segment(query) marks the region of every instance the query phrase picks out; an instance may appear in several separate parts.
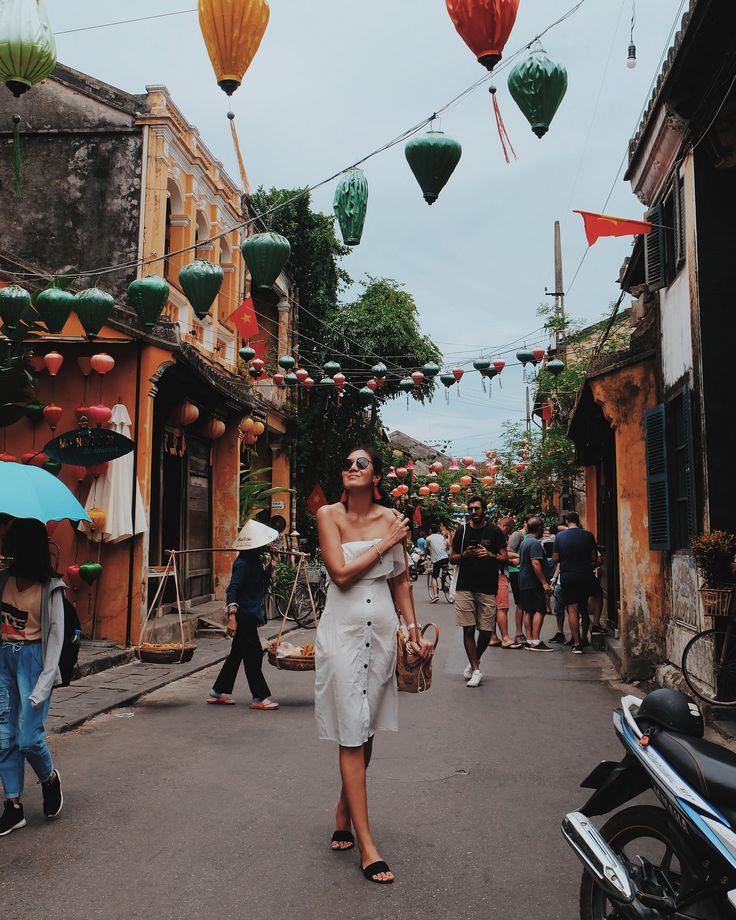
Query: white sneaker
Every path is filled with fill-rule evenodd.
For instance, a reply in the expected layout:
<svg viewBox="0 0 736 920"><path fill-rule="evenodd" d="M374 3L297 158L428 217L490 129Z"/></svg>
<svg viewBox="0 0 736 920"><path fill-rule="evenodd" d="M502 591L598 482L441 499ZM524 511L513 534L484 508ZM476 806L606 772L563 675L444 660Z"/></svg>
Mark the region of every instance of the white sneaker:
<svg viewBox="0 0 736 920"><path fill-rule="evenodd" d="M469 663L465 668L463 674L463 678L467 681L472 677L473 671L472 667Z"/></svg>
<svg viewBox="0 0 736 920"><path fill-rule="evenodd" d="M474 670L471 676L466 685L468 687L477 687L481 685L482 679L482 673L478 670Z"/></svg>
<svg viewBox="0 0 736 920"><path fill-rule="evenodd" d="M430 599L430 603L434 604L439 602L439 594L437 594Z"/></svg>

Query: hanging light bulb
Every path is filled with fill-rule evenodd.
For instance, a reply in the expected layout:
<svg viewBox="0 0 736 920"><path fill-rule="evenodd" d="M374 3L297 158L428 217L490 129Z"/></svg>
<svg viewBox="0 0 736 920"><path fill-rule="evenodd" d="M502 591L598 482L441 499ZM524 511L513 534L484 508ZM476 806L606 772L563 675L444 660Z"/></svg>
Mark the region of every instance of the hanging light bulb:
<svg viewBox="0 0 736 920"><path fill-rule="evenodd" d="M635 69L637 65L636 50L636 45L632 42L629 46L628 52L627 67L630 69Z"/></svg>
<svg viewBox="0 0 736 920"><path fill-rule="evenodd" d="M636 0L632 0L632 12L630 30L630 42L628 50L627 67L630 69L635 69L637 65L636 48L634 41L634 31L636 24Z"/></svg>

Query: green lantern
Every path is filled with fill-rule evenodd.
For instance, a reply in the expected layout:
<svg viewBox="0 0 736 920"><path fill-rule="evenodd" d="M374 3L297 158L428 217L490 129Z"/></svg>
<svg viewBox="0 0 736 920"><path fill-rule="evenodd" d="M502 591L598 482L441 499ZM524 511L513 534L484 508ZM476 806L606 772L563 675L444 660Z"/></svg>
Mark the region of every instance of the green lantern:
<svg viewBox="0 0 736 920"><path fill-rule="evenodd" d="M339 223L344 243L349 246L357 246L360 242L362 236L366 214L369 190L365 175L360 168L351 168L344 173L336 189L334 200L334 211Z"/></svg>
<svg viewBox="0 0 736 920"><path fill-rule="evenodd" d="M88 560L79 567L79 575L90 586L95 582L99 580L102 574L102 565Z"/></svg>
<svg viewBox="0 0 736 920"><path fill-rule="evenodd" d="M516 359L520 362L524 368L527 363L534 363L534 358L531 352L527 349L522 349L516 353Z"/></svg>
<svg viewBox="0 0 736 920"><path fill-rule="evenodd" d="M318 387L323 390L328 390L334 391L335 387L334 380L330 376L326 375L319 380Z"/></svg>
<svg viewBox="0 0 736 920"><path fill-rule="evenodd" d="M449 373L445 373L440 376L440 380L443 385L448 389L456 383L456 380L453 374Z"/></svg>
<svg viewBox="0 0 736 920"><path fill-rule="evenodd" d="M508 85L510 93L531 125L533 132L541 139L548 131L550 124L566 93L568 85L567 71L564 66L554 63L542 49L531 52L530 56L515 66L508 77Z"/></svg>
<svg viewBox="0 0 736 920"><path fill-rule="evenodd" d="M289 241L283 236L274 232L265 232L248 237L241 245L242 255L251 275L253 286L260 289L271 289L284 268L291 254L291 247Z"/></svg>
<svg viewBox="0 0 736 920"><path fill-rule="evenodd" d="M201 320L208 315L211 307L221 288L224 278L224 271L220 266L203 259L197 259L182 268L179 273L179 282L197 317Z"/></svg>
<svg viewBox="0 0 736 920"><path fill-rule="evenodd" d="M0 5L0 82L4 82L13 95L18 97L42 80L49 76L56 66L57 61L55 41L45 10L43 0L4 0Z"/></svg>
<svg viewBox="0 0 736 920"><path fill-rule="evenodd" d="M60 462L52 458L49 458L43 463L42 468L53 475L53 476L58 477L60 473L62 465Z"/></svg>
<svg viewBox="0 0 736 920"><path fill-rule="evenodd" d="M338 362L334 361L329 361L324 364L323 368L325 375L331 379L336 374L341 371L341 366Z"/></svg>
<svg viewBox="0 0 736 920"><path fill-rule="evenodd" d="M411 377L405 377L400 380L398 386L401 391L407 393L411 392L414 388L414 382Z"/></svg>
<svg viewBox="0 0 736 920"><path fill-rule="evenodd" d="M478 371L484 376L487 376L487 372L491 366L491 360L483 358L480 358L473 361L473 367Z"/></svg>
<svg viewBox="0 0 736 920"><path fill-rule="evenodd" d="M405 155L408 163L423 192L425 201L430 205L435 202L457 166L461 158L462 150L461 144L440 131L431 130L425 135L410 139L405 147Z"/></svg>
<svg viewBox="0 0 736 920"><path fill-rule="evenodd" d="M284 355L278 358L278 364L288 373L293 370L296 364L295 360L292 356L288 355Z"/></svg>
<svg viewBox="0 0 736 920"><path fill-rule="evenodd" d="M128 286L128 302L135 309L141 323L148 329L154 328L169 298L170 288L167 282L161 277L157 275L151 275L134 281Z"/></svg>
<svg viewBox="0 0 736 920"><path fill-rule="evenodd" d="M78 292L75 296L75 311L87 336L93 338L98 335L101 328L107 320L112 312L115 302L112 296L98 288L94 287Z"/></svg>
<svg viewBox="0 0 736 920"><path fill-rule="evenodd" d="M10 329L14 329L19 323L24 312L31 304L31 296L28 291L16 284L0 289L0 317L5 325Z"/></svg>
<svg viewBox="0 0 736 920"><path fill-rule="evenodd" d="M251 346L247 345L242 347L239 351L239 357L246 363L250 363L256 355L256 351Z"/></svg>
<svg viewBox="0 0 736 920"><path fill-rule="evenodd" d="M35 400L25 404L24 409L27 418L34 424L42 421L44 417L43 412L46 405Z"/></svg>
<svg viewBox="0 0 736 920"><path fill-rule="evenodd" d="M36 297L34 306L49 333L56 334L61 333L75 305L74 295L70 292L59 288L52 287L40 292Z"/></svg>
<svg viewBox="0 0 736 920"><path fill-rule="evenodd" d="M423 365L422 370L426 378L433 379L438 375L440 371L440 367L434 362L429 362Z"/></svg>
<svg viewBox="0 0 736 920"><path fill-rule="evenodd" d="M374 397L374 393L370 388L366 386L361 388L358 393L358 396L361 402L365 405L369 405L372 401Z"/></svg>
<svg viewBox="0 0 736 920"><path fill-rule="evenodd" d="M298 379L295 373L287 373L284 378L284 382L287 387L294 387L298 385Z"/></svg>
<svg viewBox="0 0 736 920"><path fill-rule="evenodd" d="M379 362L379 363L373 366L371 371L373 376L377 379L385 379L387 372L387 367L383 362Z"/></svg>
<svg viewBox="0 0 736 920"><path fill-rule="evenodd" d="M546 364L546 370L555 377L559 376L565 369L565 365L560 359L554 358Z"/></svg>

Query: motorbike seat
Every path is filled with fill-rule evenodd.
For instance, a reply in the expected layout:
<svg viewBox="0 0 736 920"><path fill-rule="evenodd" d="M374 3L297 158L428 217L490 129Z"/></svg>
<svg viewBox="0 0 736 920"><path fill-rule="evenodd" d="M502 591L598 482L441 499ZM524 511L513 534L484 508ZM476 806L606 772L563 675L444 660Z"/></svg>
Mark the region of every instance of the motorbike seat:
<svg viewBox="0 0 736 920"><path fill-rule="evenodd" d="M654 748L686 781L712 804L719 805L736 810L736 754L724 747L700 738L694 738L665 731L657 731L652 734L650 743Z"/></svg>

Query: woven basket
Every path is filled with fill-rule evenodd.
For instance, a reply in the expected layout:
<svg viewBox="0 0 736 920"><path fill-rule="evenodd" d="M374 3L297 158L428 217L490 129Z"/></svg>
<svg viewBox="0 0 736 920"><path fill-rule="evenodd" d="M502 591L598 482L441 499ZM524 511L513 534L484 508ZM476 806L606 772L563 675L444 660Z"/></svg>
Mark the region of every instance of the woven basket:
<svg viewBox="0 0 736 920"><path fill-rule="evenodd" d="M271 665L279 669L294 671L315 671L315 656L307 657L300 656L296 657L279 657L270 649L268 649L268 660Z"/></svg>
<svg viewBox="0 0 736 920"><path fill-rule="evenodd" d="M311 584L317 584L320 582L322 575L322 570L321 566L307 566L306 569L306 573L307 581Z"/></svg>
<svg viewBox="0 0 736 920"><path fill-rule="evenodd" d="M734 588L700 588L700 592L703 603L705 614L712 617L727 616L732 612Z"/></svg>
<svg viewBox="0 0 736 920"><path fill-rule="evenodd" d="M144 643L134 648L134 654L141 662L162 664L185 663L191 661L197 645L176 643L160 645Z"/></svg>

